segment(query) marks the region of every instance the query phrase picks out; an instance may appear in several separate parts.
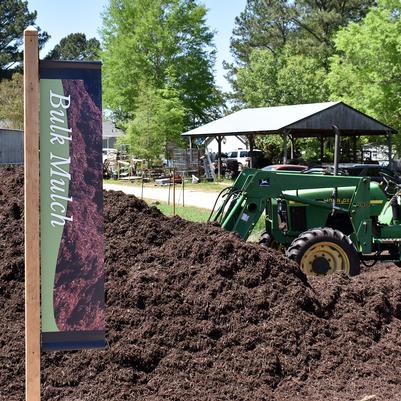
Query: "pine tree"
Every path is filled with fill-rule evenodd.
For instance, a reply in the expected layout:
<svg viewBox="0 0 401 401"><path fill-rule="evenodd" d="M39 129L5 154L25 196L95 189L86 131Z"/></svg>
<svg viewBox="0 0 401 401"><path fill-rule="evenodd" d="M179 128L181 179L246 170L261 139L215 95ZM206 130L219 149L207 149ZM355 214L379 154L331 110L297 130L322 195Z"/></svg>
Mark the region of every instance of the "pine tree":
<svg viewBox="0 0 401 401"><path fill-rule="evenodd" d="M73 33L61 39L59 43L50 51L46 57L46 59L59 60L74 60L87 61L98 60L100 55L100 42L96 38L86 39L86 35L82 33Z"/></svg>
<svg viewBox="0 0 401 401"><path fill-rule="evenodd" d="M24 29L30 25L35 25L35 21L37 15L36 11L29 12L27 4L27 1L15 0L0 0L0 80L7 76L9 79L12 73L8 72L10 69L14 68L16 63L22 62L22 53L23 33ZM41 47L48 40L49 36L46 32L39 33L39 43Z"/></svg>

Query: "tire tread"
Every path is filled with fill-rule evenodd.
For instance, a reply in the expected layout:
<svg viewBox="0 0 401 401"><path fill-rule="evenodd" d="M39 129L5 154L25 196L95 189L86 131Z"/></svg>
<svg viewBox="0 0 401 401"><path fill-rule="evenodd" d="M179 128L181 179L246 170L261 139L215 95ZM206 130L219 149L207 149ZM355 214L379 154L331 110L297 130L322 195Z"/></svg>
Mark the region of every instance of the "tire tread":
<svg viewBox="0 0 401 401"><path fill-rule="evenodd" d="M318 238L322 236L322 239L330 241L331 238L336 240L335 242L343 243L344 249L350 257L350 276L358 275L360 272L359 257L351 240L345 234L338 230L328 227L318 227L306 231L293 241L286 251L286 256L290 259L299 262L299 256L302 252L303 249L307 248L309 243L319 242Z"/></svg>

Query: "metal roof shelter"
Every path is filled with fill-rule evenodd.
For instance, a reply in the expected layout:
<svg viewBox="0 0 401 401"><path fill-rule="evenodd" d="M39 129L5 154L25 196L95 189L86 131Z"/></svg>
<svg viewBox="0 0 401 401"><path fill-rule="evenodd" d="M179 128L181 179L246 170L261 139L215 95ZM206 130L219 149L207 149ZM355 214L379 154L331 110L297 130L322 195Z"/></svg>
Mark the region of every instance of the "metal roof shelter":
<svg viewBox="0 0 401 401"><path fill-rule="evenodd" d="M286 162L288 136L293 140L298 137L321 137L321 154L323 150L323 137L334 136L334 127L338 127L342 136L379 135L386 135L391 149L391 136L398 131L353 108L342 102L319 103L245 109L241 110L182 134L183 138L188 137L191 143L193 138L205 137L215 137L220 144L224 136L236 135L247 136L252 151L254 135L283 135L284 164Z"/></svg>

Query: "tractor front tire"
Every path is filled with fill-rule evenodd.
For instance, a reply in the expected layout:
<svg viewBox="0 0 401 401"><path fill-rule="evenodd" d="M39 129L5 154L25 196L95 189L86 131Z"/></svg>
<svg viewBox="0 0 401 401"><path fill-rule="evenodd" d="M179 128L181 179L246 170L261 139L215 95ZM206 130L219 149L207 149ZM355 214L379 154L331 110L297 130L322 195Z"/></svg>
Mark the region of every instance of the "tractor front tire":
<svg viewBox="0 0 401 401"><path fill-rule="evenodd" d="M271 236L266 232L265 232L260 236L259 243L260 245L265 247L267 248L271 247L272 241Z"/></svg>
<svg viewBox="0 0 401 401"><path fill-rule="evenodd" d="M286 256L290 259L298 263L301 269L305 274L319 276L326 275L341 271L344 272L350 276L354 276L360 274L360 260L352 241L344 234L341 231L330 228L315 228L302 233L299 237L295 239L286 251Z"/></svg>

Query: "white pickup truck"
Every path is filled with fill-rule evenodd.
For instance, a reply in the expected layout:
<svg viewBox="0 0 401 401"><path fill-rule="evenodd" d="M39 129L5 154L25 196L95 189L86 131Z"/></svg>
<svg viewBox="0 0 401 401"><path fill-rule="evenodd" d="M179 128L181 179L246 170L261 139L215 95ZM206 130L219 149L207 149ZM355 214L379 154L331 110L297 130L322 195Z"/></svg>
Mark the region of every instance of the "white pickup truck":
<svg viewBox="0 0 401 401"><path fill-rule="evenodd" d="M251 160L250 153L251 151L248 149L238 149L233 151L227 152L228 159L234 159L238 161L239 165L239 170L243 170L241 169L245 167L250 167ZM254 149L253 152L254 163L255 163L255 159L258 159L263 158L263 152L260 150Z"/></svg>

